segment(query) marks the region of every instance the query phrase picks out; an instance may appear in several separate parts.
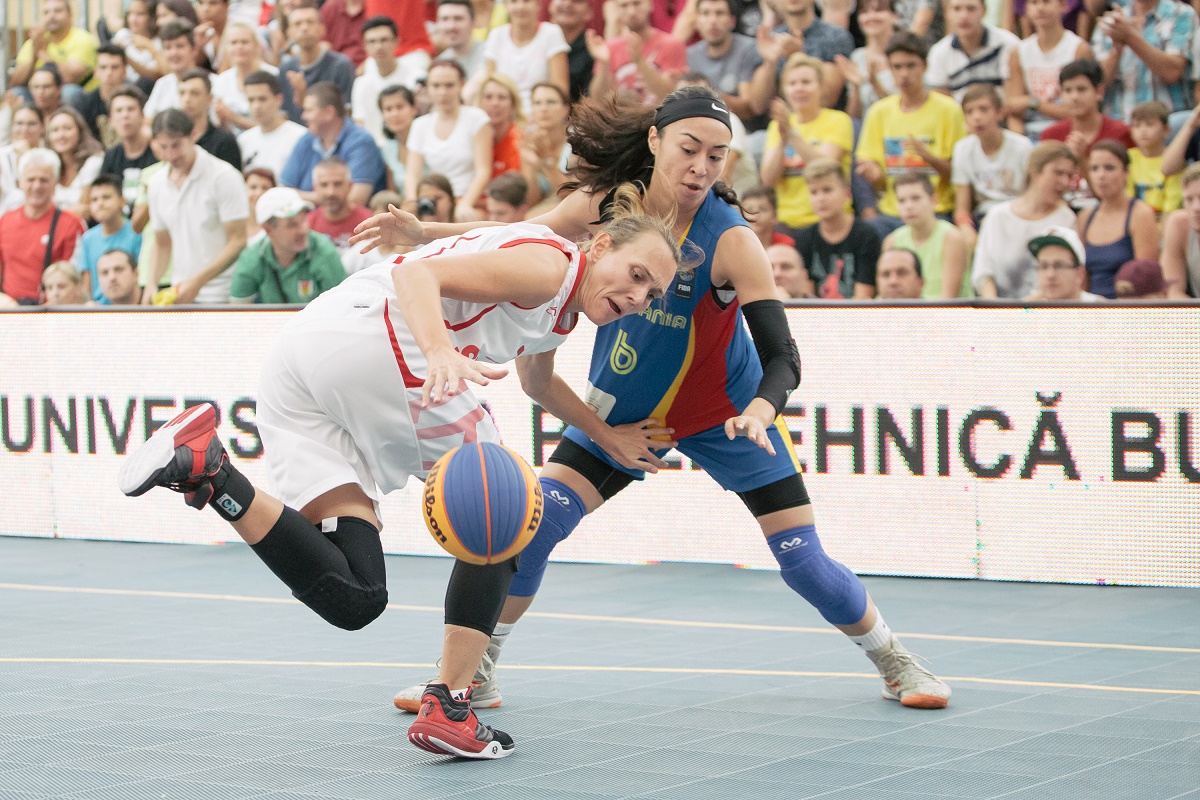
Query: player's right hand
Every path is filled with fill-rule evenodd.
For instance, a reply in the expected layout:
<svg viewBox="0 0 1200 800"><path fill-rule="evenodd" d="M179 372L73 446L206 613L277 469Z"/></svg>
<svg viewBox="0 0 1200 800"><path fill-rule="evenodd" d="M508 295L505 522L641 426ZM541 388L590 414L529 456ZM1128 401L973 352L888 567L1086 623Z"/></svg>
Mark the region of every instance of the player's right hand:
<svg viewBox="0 0 1200 800"><path fill-rule="evenodd" d="M350 245L364 244L361 253L367 253L379 247L419 246L425 243L423 224L415 215L389 204L387 212L374 215L356 226L354 234L349 240Z"/></svg>
<svg viewBox="0 0 1200 800"><path fill-rule="evenodd" d="M508 374L508 370L478 362L463 355L452 349L448 349L427 355L428 375L422 387L422 408L437 406L466 391L466 380L481 386L489 384L490 380L503 378Z"/></svg>
<svg viewBox="0 0 1200 800"><path fill-rule="evenodd" d="M647 419L639 422L615 426L610 429L611 434L603 449L619 464L628 469L656 473L659 468L665 468L668 464L657 456L655 451L675 447L678 443L673 438L674 428L665 428L661 420Z"/></svg>

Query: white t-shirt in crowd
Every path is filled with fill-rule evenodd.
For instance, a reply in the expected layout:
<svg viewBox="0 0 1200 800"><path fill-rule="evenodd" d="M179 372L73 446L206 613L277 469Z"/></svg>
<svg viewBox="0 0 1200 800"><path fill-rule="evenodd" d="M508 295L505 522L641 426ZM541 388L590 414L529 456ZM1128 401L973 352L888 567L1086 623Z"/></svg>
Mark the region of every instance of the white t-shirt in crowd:
<svg viewBox="0 0 1200 800"><path fill-rule="evenodd" d="M157 79L144 107L145 118L152 121L156 114L165 110L180 107L180 102L178 88L178 79L174 73L168 73Z"/></svg>
<svg viewBox="0 0 1200 800"><path fill-rule="evenodd" d="M556 24L542 21L534 38L524 47L515 46L511 36L511 24L506 24L491 31L488 35L484 48L485 59L494 63L495 71L510 77L520 90L523 113L529 109L531 90L535 84L549 79L548 63L551 57L560 53L568 53L570 49L560 27Z"/></svg>
<svg viewBox="0 0 1200 800"><path fill-rule="evenodd" d="M412 123L407 143L408 149L419 153L423 156L427 173L440 173L450 180L456 197L461 197L470 186L475 172L473 138L481 128L490 124L488 114L481 109L473 106L461 106L453 130L447 139L439 139L435 134L437 111L416 118Z"/></svg>
<svg viewBox="0 0 1200 800"><path fill-rule="evenodd" d="M351 98L351 115L354 122L368 131L379 146L383 146L385 139L383 135L383 118L379 106L379 95L386 88L396 85L402 85L410 90L414 90L418 81L426 75L427 70L418 64L405 64L403 59L399 60L395 69L387 76L380 75L374 59L367 59L363 64L363 74L354 80Z"/></svg>
<svg viewBox="0 0 1200 800"><path fill-rule="evenodd" d="M250 116L249 103L243 89L239 83L236 68L230 68L215 76L212 80L212 95L214 99L220 99L231 111L242 116ZM278 68L265 62L260 62L256 69L278 76ZM230 125L229 130L235 134L239 134L243 129Z"/></svg>
<svg viewBox="0 0 1200 800"><path fill-rule="evenodd" d="M1034 146L1028 137L1002 129L1003 141L999 150L991 157L986 154L978 136L972 133L954 144L952 156L952 185L969 185L973 187L977 205L975 210L977 214L985 213L997 203L1014 199L1024 190L1026 182L1025 175L1030 153Z"/></svg>
<svg viewBox="0 0 1200 800"><path fill-rule="evenodd" d="M249 219L249 207L246 187L241 174L230 165L197 147L195 163L180 187L170 180L170 167L165 167L151 178L148 185L148 202L154 231L168 231L172 239L173 281L176 285L197 275L215 259L227 242L223 226L227 222ZM232 264L200 290L196 303L229 303L233 272Z"/></svg>
<svg viewBox="0 0 1200 800"><path fill-rule="evenodd" d="M237 140L242 157L243 170L260 167L270 169L278 180L286 163L300 138L308 132L305 127L286 119L283 124L268 133L263 132L261 126L256 126L239 134Z"/></svg>
<svg viewBox="0 0 1200 800"><path fill-rule="evenodd" d="M1028 297L1036 288L1036 260L1028 248L1028 243L1051 226L1061 226L1074 230L1077 216L1065 202L1047 216L1037 220L1025 220L1012 211L1012 201L997 203L983 219L975 251L972 279L977 292L989 276L995 281L999 298L1018 299Z"/></svg>

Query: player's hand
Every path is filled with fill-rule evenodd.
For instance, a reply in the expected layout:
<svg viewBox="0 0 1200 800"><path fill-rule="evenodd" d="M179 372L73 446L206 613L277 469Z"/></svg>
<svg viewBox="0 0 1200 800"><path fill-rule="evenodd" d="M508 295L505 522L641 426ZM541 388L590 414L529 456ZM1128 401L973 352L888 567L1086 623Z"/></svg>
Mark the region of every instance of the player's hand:
<svg viewBox="0 0 1200 800"><path fill-rule="evenodd" d="M466 380L482 386L488 385L492 379L501 379L508 374L508 370L480 363L467 357L450 348L446 348L427 355L428 375L422 387L422 408L437 406L466 391Z"/></svg>
<svg viewBox="0 0 1200 800"><path fill-rule="evenodd" d="M740 415L728 419L725 423L725 431L727 438L731 441L740 436L746 437L773 456L777 454L767 434L766 428L760 419L751 415Z"/></svg>
<svg viewBox="0 0 1200 800"><path fill-rule="evenodd" d="M668 449L677 445L672 436L674 429L665 427L661 421L648 419L637 422L611 427L611 438L603 445L603 449L623 467L655 474L660 469L668 465L655 454L656 450Z"/></svg>
<svg viewBox="0 0 1200 800"><path fill-rule="evenodd" d="M377 214L358 224L354 230L354 235L348 240L351 245L366 244L360 251L366 254L379 247L418 246L425 243L424 225L415 215L389 204L387 212Z"/></svg>

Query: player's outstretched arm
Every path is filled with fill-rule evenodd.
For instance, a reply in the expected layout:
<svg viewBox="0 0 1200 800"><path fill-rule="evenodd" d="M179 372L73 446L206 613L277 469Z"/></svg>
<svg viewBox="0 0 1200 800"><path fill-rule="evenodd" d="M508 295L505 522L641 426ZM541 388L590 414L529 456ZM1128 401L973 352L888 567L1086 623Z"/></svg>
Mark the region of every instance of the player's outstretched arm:
<svg viewBox="0 0 1200 800"><path fill-rule="evenodd" d="M623 467L653 473L667 464L654 453L658 450L672 447L677 444L672 438L673 429L663 427L661 421L645 420L630 425L610 426L589 407L554 370L554 351L518 357L516 367L523 390L527 395L557 418L578 429L599 445Z"/></svg>
<svg viewBox="0 0 1200 800"><path fill-rule="evenodd" d="M799 384L800 376L799 356L782 305L776 298L772 270L763 248L749 228L738 227L729 229L720 237L714 257L713 284L717 286L733 286L763 366L763 376L755 397L741 414L726 421L725 430L728 437L747 436L774 456L774 451L766 432L787 401L788 394Z"/></svg>
<svg viewBox="0 0 1200 800"><path fill-rule="evenodd" d="M426 358L430 370L423 388L423 406L435 405L460 393L463 380L483 385L507 375L507 370L482 364L466 357L456 351L445 326L441 303L442 297L477 303L511 302L527 307L537 306L553 298L562 284L568 263L566 255L558 248L536 242L482 253L404 260L393 268L392 277L397 296L397 304L418 346Z"/></svg>

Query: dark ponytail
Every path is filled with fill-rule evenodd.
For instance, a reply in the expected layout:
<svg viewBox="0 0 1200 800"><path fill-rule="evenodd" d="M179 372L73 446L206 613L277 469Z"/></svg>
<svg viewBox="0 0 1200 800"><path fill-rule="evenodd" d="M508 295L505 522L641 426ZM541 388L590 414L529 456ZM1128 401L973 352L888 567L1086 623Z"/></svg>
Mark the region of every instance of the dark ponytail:
<svg viewBox="0 0 1200 800"><path fill-rule="evenodd" d="M685 86L668 95L658 109L649 109L638 99L628 94L614 93L603 99L585 98L573 107L568 124L568 141L578 161L571 171L572 180L561 185L559 195L564 196L580 188L593 192L608 192L628 181L638 181L648 187L654 161L648 142L649 129L653 127L659 109L673 101L701 99L724 103L716 92L703 86ZM718 180L712 188L719 198L743 211L735 192Z"/></svg>
<svg viewBox="0 0 1200 800"><path fill-rule="evenodd" d="M654 112L637 99L626 95L614 94L602 99L585 98L572 108L568 125L568 142L579 161L571 171L572 179L561 186L560 194L565 195L579 188L594 192L606 192L625 182L636 179L655 161L648 144L648 133L653 124Z"/></svg>

